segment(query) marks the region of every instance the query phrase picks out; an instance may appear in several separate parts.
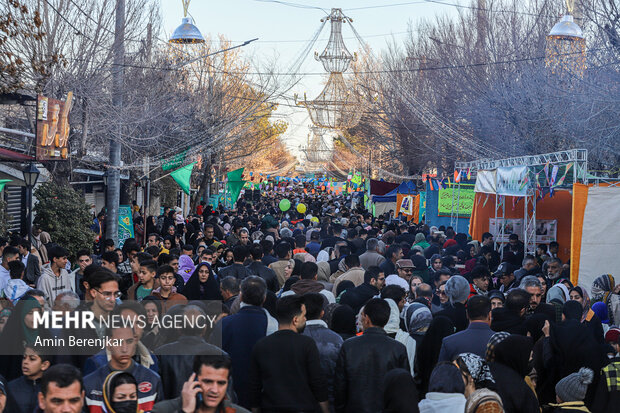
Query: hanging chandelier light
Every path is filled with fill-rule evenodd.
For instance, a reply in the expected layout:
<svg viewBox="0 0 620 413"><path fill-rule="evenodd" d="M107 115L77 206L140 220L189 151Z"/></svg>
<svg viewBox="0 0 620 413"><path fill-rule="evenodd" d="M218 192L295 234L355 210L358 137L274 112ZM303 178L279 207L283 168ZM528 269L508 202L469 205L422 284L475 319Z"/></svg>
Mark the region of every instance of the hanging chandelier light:
<svg viewBox="0 0 620 413"><path fill-rule="evenodd" d="M182 0L184 11L184 17L182 21L181 25L176 28L169 40L170 43L183 44L187 44L204 43L205 41L202 35L197 27L193 23L191 18L187 16L190 0Z"/></svg>
<svg viewBox="0 0 620 413"><path fill-rule="evenodd" d="M353 21L344 15L341 9L334 8L326 19L331 22L331 31L329 40L325 50L319 55L315 53L315 58L321 62L324 68L329 74L329 78L322 92L313 100L306 100L304 95L304 100L296 103L306 108L314 125L321 128L341 130L351 128L357 125L361 117L361 103L359 97L352 88L348 86L342 74L349 68L350 63L356 59L355 55L350 53L344 43L342 36L342 24Z"/></svg>

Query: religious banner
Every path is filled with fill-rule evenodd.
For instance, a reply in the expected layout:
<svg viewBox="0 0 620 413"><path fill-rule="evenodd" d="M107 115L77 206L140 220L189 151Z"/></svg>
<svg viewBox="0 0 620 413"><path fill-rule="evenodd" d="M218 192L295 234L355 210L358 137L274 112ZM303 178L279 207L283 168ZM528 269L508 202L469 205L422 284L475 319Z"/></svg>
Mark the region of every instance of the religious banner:
<svg viewBox="0 0 620 413"><path fill-rule="evenodd" d="M188 150L188 149L185 150L175 155L166 162L165 161L162 165L162 171L166 171L178 168L182 166L185 160Z"/></svg>
<svg viewBox="0 0 620 413"><path fill-rule="evenodd" d="M426 192L420 192L419 211L418 223L424 222L423 221L425 217L426 207Z"/></svg>
<svg viewBox="0 0 620 413"><path fill-rule="evenodd" d="M475 192L485 193L490 194L496 194L496 170L478 170L477 173L475 187Z"/></svg>
<svg viewBox="0 0 620 413"><path fill-rule="evenodd" d="M403 196L399 204L398 214L399 213L400 214L401 213L405 215L410 216L413 214L413 197L410 195L406 195L408 196Z"/></svg>
<svg viewBox="0 0 620 413"><path fill-rule="evenodd" d="M118 227L118 243L119 249L123 247L125 241L129 238L134 238L134 228L132 216L132 211L131 206L127 205L119 205L118 220L119 218Z"/></svg>
<svg viewBox="0 0 620 413"><path fill-rule="evenodd" d="M474 190L469 188L462 188L452 187L454 188L439 189L438 208L438 216L451 216L453 212L459 217L470 217L473 209L475 194Z"/></svg>
<svg viewBox="0 0 620 413"><path fill-rule="evenodd" d="M40 161L47 160L66 160L68 156L68 143L70 128L68 117L72 107L73 101L73 93L69 91L66 101L48 98L40 95L37 98L36 139L36 159Z"/></svg>
<svg viewBox="0 0 620 413"><path fill-rule="evenodd" d="M185 194L190 195L191 174L194 166L197 163L195 162L187 165L172 172L170 175L181 188Z"/></svg>
<svg viewBox="0 0 620 413"><path fill-rule="evenodd" d="M496 193L500 195L511 196L527 196L527 191L529 178L528 175L528 166L519 166L517 167L503 167L497 168L496 173L497 186Z"/></svg>

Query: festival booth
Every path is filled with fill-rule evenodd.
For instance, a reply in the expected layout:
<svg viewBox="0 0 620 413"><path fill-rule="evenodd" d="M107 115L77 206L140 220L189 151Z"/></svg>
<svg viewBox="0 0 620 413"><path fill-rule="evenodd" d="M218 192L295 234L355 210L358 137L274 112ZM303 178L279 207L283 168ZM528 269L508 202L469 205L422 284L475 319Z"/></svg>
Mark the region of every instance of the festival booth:
<svg viewBox="0 0 620 413"><path fill-rule="evenodd" d="M573 187L572 214L571 265L571 282L579 285L590 291L593 280L603 274L611 274L617 276L617 270L620 265L620 238L616 236L620 231L620 182L606 180L589 176L595 183L591 184L574 183Z"/></svg>
<svg viewBox="0 0 620 413"><path fill-rule="evenodd" d="M470 218L473 202L473 188L469 187L464 184L457 187L453 184L449 184L444 188L442 184L435 179L427 181L425 196L426 203L425 214L425 223L429 226L452 226L456 232L469 233Z"/></svg>
<svg viewBox="0 0 620 413"><path fill-rule="evenodd" d="M510 158L492 161L484 160L469 162L457 162L455 166L459 174L468 171L476 175L475 194L470 224L470 233L474 239L481 240L483 232L491 232L501 252L511 234L517 234L524 245L527 253L534 254L537 244L547 244L556 240L560 245L558 256L564 263L570 258L573 199L572 192L573 185L582 182L587 182L587 151L580 149L547 154Z"/></svg>
<svg viewBox="0 0 620 413"><path fill-rule="evenodd" d="M372 195L373 213L375 217L388 212L391 210L396 211L397 207L397 188L383 195Z"/></svg>

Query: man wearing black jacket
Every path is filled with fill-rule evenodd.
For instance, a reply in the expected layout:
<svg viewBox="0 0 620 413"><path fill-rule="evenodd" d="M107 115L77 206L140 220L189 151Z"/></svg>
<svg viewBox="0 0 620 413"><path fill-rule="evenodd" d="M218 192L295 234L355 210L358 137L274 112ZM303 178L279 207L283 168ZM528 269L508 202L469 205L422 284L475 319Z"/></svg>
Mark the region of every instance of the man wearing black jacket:
<svg viewBox="0 0 620 413"><path fill-rule="evenodd" d="M379 298L372 298L364 307L361 317L364 335L347 339L342 345L337 362L334 382L335 408L336 413L372 413L383 410L382 390L384 378L388 371L398 368L409 370L407 351L404 345L389 337L383 329L390 317L390 307L386 301Z"/></svg>
<svg viewBox="0 0 620 413"><path fill-rule="evenodd" d="M355 288L344 293L340 300L340 304L347 305L351 307L356 315L367 301L379 294L385 283L385 276L379 267L371 266L366 271L364 274L364 283Z"/></svg>
<svg viewBox="0 0 620 413"><path fill-rule="evenodd" d="M250 373L250 399L253 413L264 411L316 412L320 406L322 413L329 413L328 393L327 382L321 369L319 353L313 338L302 335L306 322L306 311L302 296L293 295L281 298L277 304L278 331L258 341L252 350ZM286 360L285 366L280 362Z"/></svg>
<svg viewBox="0 0 620 413"><path fill-rule="evenodd" d="M266 266L262 261L264 254L263 248L260 244L255 244L250 248L250 252L253 262L249 264L246 268L253 274L258 276L265 280L267 287L270 291L277 292L279 288L277 277L274 271Z"/></svg>

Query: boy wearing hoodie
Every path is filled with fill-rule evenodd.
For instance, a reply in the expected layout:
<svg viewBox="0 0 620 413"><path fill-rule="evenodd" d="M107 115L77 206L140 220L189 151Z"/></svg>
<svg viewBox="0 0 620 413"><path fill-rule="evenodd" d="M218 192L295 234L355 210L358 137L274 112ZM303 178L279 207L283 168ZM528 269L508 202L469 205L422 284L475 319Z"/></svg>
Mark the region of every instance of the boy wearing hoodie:
<svg viewBox="0 0 620 413"><path fill-rule="evenodd" d="M42 354L40 350L34 347L26 346L22 361L22 376L8 383L9 391L15 401L20 413L30 413L34 411L37 402L37 398L40 388L40 380L43 374L51 366L51 360L50 356Z"/></svg>
<svg viewBox="0 0 620 413"><path fill-rule="evenodd" d="M70 275L65 268L67 264L67 260L68 254L67 250L60 246L56 246L48 249L48 256L50 260L50 265L44 268L43 273L37 283L37 289L43 291L45 294L49 307L52 308L56 297L61 291L71 291L75 292L75 279L74 275Z"/></svg>
<svg viewBox="0 0 620 413"><path fill-rule="evenodd" d="M8 263L9 269L10 279L4 289L0 292L0 296L8 299L15 305L20 298L31 288L22 280L25 272L25 266L22 261L16 260Z"/></svg>

